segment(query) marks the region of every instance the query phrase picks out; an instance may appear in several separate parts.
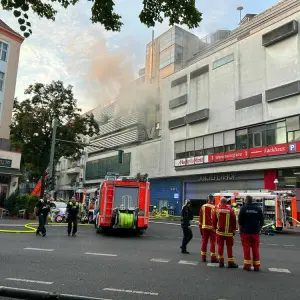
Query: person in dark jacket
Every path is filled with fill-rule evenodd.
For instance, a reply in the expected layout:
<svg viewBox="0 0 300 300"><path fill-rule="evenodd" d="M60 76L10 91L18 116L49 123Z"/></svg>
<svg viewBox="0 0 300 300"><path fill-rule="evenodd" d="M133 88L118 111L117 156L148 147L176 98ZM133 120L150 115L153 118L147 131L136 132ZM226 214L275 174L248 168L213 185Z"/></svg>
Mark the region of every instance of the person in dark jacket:
<svg viewBox="0 0 300 300"><path fill-rule="evenodd" d="M39 221L39 225L37 229L36 234L38 237L41 233L44 238L46 235L46 230L45 225L47 220L48 214L50 211L50 202L47 198L47 195L43 195L45 196L37 202L35 209L35 213L38 218Z"/></svg>
<svg viewBox="0 0 300 300"><path fill-rule="evenodd" d="M261 229L264 224L264 217L261 208L255 204L253 204L253 200L251 196L246 196L245 204L240 210L239 217L238 217L240 232L241 240L243 248L244 256L244 270L250 271L252 263L253 263L254 271L259 271L260 265L259 244L260 246L260 233ZM251 249L253 256L253 261L251 259Z"/></svg>
<svg viewBox="0 0 300 300"><path fill-rule="evenodd" d="M68 229L68 236L70 236L72 231L72 236L74 237L76 236L77 228L77 216L79 212L79 203L77 202L75 197L72 197L71 201L67 204L67 209L66 209L68 216L67 215Z"/></svg>
<svg viewBox="0 0 300 300"><path fill-rule="evenodd" d="M181 252L185 254L189 254L188 250L187 252L187 247L188 243L192 240L193 236L193 234L191 228L191 222L193 219L193 214L191 206L191 201L186 199L185 204L182 208L181 215L181 225L183 232L183 236L181 248Z"/></svg>

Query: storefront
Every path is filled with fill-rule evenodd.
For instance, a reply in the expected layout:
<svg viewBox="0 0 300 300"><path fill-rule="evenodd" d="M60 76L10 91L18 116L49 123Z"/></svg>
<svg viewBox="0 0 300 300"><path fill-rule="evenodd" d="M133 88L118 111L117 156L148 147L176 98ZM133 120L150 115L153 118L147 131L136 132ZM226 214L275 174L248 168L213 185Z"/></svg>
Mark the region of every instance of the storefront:
<svg viewBox="0 0 300 300"><path fill-rule="evenodd" d="M211 193L217 193L223 191L234 191L261 190L265 189L265 176L264 171L254 171L252 172L241 172L219 173L203 175L193 176L183 178L184 186L184 197L191 200L193 208L195 214L198 214L200 207L207 201L207 196Z"/></svg>

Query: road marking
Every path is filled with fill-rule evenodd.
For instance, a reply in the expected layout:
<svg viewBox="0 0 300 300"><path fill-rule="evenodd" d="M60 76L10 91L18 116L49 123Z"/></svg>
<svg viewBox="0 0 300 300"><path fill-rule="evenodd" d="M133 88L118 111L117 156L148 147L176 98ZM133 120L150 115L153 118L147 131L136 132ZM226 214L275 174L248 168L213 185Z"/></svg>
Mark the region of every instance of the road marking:
<svg viewBox="0 0 300 300"><path fill-rule="evenodd" d="M295 245L282 245L285 247L295 247Z"/></svg>
<svg viewBox="0 0 300 300"><path fill-rule="evenodd" d="M154 258L149 261L157 262L166 263L170 262L170 260L159 258L155 259L157 258Z"/></svg>
<svg viewBox="0 0 300 300"><path fill-rule="evenodd" d="M219 267L219 264L217 263L207 263L207 266L210 267Z"/></svg>
<svg viewBox="0 0 300 300"><path fill-rule="evenodd" d="M159 224L172 225L181 226L181 224L177 223L162 222L155 222L157 221L153 222L155 221L149 221L149 223Z"/></svg>
<svg viewBox="0 0 300 300"><path fill-rule="evenodd" d="M292 273L287 269L283 269L275 268L269 268L269 271L274 272L288 273Z"/></svg>
<svg viewBox="0 0 300 300"><path fill-rule="evenodd" d="M181 260L177 263L179 264L194 265L198 265L198 262L196 261L189 261L185 260Z"/></svg>
<svg viewBox="0 0 300 300"><path fill-rule="evenodd" d="M87 252L83 254L88 255L101 256L116 257L119 255L114 254L99 253L93 253Z"/></svg>
<svg viewBox="0 0 300 300"><path fill-rule="evenodd" d="M50 252L54 251L54 249L48 249L36 248L32 248L28 247L23 249L28 250L39 251L43 251Z"/></svg>
<svg viewBox="0 0 300 300"><path fill-rule="evenodd" d="M18 224L0 224L0 227L24 227L24 225Z"/></svg>
<svg viewBox="0 0 300 300"><path fill-rule="evenodd" d="M103 291L121 292L128 293L137 294L150 295L154 296L158 296L158 293L152 292L137 291L133 290L118 289L114 288L104 288Z"/></svg>
<svg viewBox="0 0 300 300"><path fill-rule="evenodd" d="M50 285L54 283L52 282L41 281L33 280L24 279L16 278L5 278L5 280L14 281L25 282L30 283L34 283L41 284Z"/></svg>
<svg viewBox="0 0 300 300"><path fill-rule="evenodd" d="M266 245L273 246L278 246L278 244L268 244Z"/></svg>
<svg viewBox="0 0 300 300"><path fill-rule="evenodd" d="M49 292L45 291L36 290L28 289L19 288L3 286L0 286L0 289L6 289L18 291L27 292L33 293L32 292L36 293L43 294L45 295L45 299L46 299L48 295L49 298ZM58 295L61 296L65 297L65 296L69 297L73 297L77 299L81 299L85 300L89 299L94 300L113 300L111 299L103 298L91 297L87 296L83 296L67 294L62 294Z"/></svg>

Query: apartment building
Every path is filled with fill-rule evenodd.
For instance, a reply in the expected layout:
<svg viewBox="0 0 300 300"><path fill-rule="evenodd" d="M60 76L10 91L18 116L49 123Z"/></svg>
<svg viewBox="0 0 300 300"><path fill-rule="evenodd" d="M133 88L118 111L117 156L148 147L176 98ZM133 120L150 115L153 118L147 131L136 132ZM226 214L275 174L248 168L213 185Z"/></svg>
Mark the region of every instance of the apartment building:
<svg viewBox="0 0 300 300"><path fill-rule="evenodd" d="M198 53L187 62L187 66L164 79L161 85L162 107L162 150L160 154L161 178L153 180L151 187L152 191L151 202L157 205L176 202L178 212L184 198L189 198L194 202L195 210L203 203L209 193L225 190L236 190L288 188L300 188L300 76L300 38L299 33L300 11L300 2L296 0L286 0L257 15L246 15L239 27L232 31L219 41L201 46Z"/></svg>
<svg viewBox="0 0 300 300"><path fill-rule="evenodd" d="M6 197L16 189L18 185L18 179L20 175L20 169L21 153L14 152L10 151L10 129L13 106L19 58L20 52L20 48L24 39L23 37L16 32L0 19L0 197L1 199Z"/></svg>

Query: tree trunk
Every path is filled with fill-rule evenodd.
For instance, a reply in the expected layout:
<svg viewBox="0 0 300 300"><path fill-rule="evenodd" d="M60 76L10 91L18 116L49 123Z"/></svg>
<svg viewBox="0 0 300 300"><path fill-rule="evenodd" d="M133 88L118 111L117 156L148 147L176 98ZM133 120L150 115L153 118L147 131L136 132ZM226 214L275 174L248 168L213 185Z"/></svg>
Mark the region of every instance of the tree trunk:
<svg viewBox="0 0 300 300"><path fill-rule="evenodd" d="M41 185L41 189L40 198L43 198L44 194L45 186L45 171L44 171L42 176L41 177L41 182L42 180Z"/></svg>

